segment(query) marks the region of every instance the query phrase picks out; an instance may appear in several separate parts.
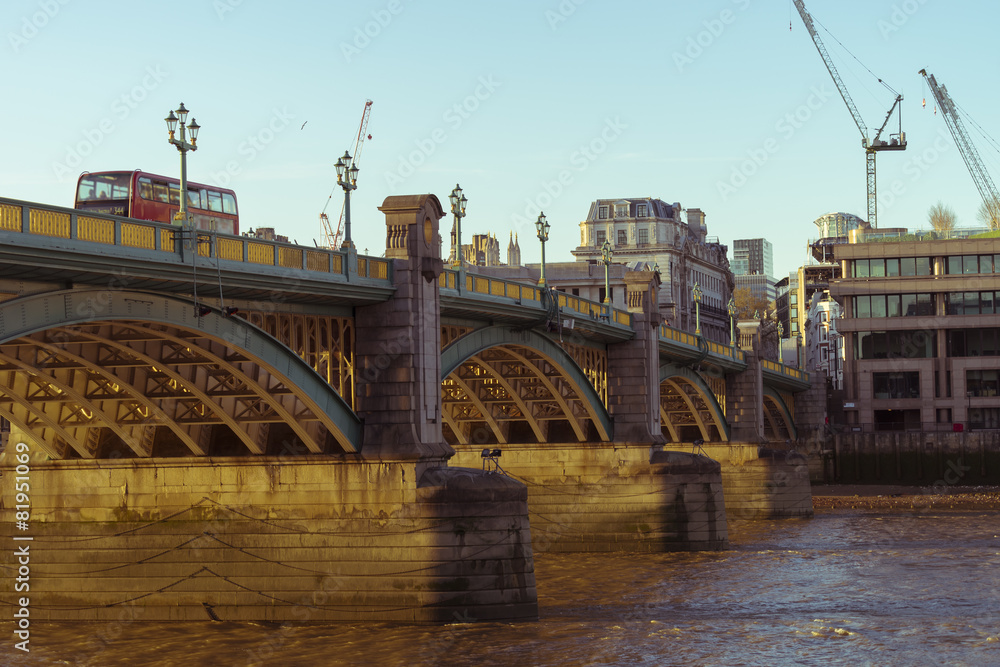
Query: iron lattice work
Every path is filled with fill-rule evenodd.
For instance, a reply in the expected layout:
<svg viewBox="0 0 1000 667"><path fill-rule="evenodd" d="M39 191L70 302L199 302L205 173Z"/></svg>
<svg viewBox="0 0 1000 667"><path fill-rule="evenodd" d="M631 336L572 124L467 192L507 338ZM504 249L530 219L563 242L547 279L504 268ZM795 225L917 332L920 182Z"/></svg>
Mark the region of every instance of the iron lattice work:
<svg viewBox="0 0 1000 667"><path fill-rule="evenodd" d="M717 421L703 393L695 384L680 375L662 381L660 385L660 412L662 428L673 442L691 442L697 439L712 442L722 441L724 430Z"/></svg>
<svg viewBox="0 0 1000 667"><path fill-rule="evenodd" d="M441 349L444 349L453 342L473 331L474 331L474 328L469 326L453 325L441 325Z"/></svg>
<svg viewBox="0 0 1000 667"><path fill-rule="evenodd" d="M607 389L607 354L606 350L566 342L562 342L561 345L583 371L600 397L604 407L608 406Z"/></svg>
<svg viewBox="0 0 1000 667"><path fill-rule="evenodd" d="M768 440L778 442L791 439L793 435L785 417L784 413L778 405L774 398L770 396L764 396L762 401L763 405L764 421L767 436Z"/></svg>
<svg viewBox="0 0 1000 667"><path fill-rule="evenodd" d="M467 359L442 382L442 410L446 439L453 443L466 444L504 444L512 442L552 442L574 440L581 442L596 439L596 416L587 398L574 383L567 378L560 368L532 348L512 344L487 349Z"/></svg>
<svg viewBox="0 0 1000 667"><path fill-rule="evenodd" d="M334 426L309 406L313 404L238 349L197 332L162 324L118 321L53 328L0 345L0 414L32 437L50 458L142 458L154 456L183 456L322 453L341 450L330 435Z"/></svg>
<svg viewBox="0 0 1000 667"><path fill-rule="evenodd" d="M239 313L252 324L260 328L287 346L322 376L330 386L334 388L352 409L356 409L355 384L355 355L354 322L352 318L269 312L251 310Z"/></svg>
<svg viewBox="0 0 1000 667"><path fill-rule="evenodd" d="M724 377L713 375L706 378L704 374L700 374L714 395L717 403L725 416L726 413L726 382Z"/></svg>

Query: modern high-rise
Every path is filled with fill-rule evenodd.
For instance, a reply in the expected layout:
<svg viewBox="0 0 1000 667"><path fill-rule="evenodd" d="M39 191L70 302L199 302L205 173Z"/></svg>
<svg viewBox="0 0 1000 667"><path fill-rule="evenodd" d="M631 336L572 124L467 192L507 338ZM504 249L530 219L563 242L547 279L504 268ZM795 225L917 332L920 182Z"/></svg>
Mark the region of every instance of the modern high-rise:
<svg viewBox="0 0 1000 667"><path fill-rule="evenodd" d="M737 275L743 275L762 274L768 276L773 276L773 251L772 244L764 238L756 238L752 239L736 239L733 243L733 273Z"/></svg>

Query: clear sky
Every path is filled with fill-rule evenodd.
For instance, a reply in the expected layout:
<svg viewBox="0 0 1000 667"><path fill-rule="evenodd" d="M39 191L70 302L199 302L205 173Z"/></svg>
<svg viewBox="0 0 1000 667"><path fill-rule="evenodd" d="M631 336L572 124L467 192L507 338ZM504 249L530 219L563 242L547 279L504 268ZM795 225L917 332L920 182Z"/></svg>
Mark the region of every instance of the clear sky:
<svg viewBox="0 0 1000 667"><path fill-rule="evenodd" d="M304 245L323 238L319 215L333 194L327 213L336 222L343 199L332 166L354 140L366 98L374 101L353 204L353 235L359 250L382 255L385 243L384 217L376 210L386 196L432 192L443 201L458 182L470 200L462 234L493 232L505 247L509 232L518 232L525 262L539 261L533 222L542 209L552 226L546 259L569 262L590 202L598 198L651 196L705 210L709 233L731 247L734 238L766 237L774 244L778 277L804 263L817 216L839 210L866 216L865 160L859 134L790 0L623 1L591 0L268 2L261 0L182 0L170 3L67 0L6 0L0 9L3 95L0 196L72 207L74 183L81 170L135 169L177 175L179 154L168 143L164 116L183 101L202 127L198 151L189 156L189 179L235 188L244 227L272 226ZM927 228L927 209L939 200L955 209L960 226L975 225L980 196L917 70L927 67L985 132L1000 138L997 30L1000 2L964 0L806 0L822 35L866 123L877 129L894 99L836 40L904 96L902 121L909 149L878 156L879 227ZM968 126L994 179L1000 179L998 152Z"/></svg>

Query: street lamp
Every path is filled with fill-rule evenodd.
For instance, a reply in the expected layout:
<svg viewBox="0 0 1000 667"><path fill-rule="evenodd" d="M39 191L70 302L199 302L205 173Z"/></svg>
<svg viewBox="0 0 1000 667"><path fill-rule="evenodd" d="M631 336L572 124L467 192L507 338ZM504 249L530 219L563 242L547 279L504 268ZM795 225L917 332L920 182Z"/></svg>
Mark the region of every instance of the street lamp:
<svg viewBox="0 0 1000 667"><path fill-rule="evenodd" d="M350 196L350 191L357 189L356 181L359 170L349 152L346 150L344 156L338 159L335 165L337 176L337 182L343 189L345 193L345 237L342 245L342 249L354 249L351 233Z"/></svg>
<svg viewBox="0 0 1000 667"><path fill-rule="evenodd" d="M613 252L609 242L606 239L602 247L602 260L605 266L605 289L606 293L604 303L611 305L610 279L609 276L609 267L613 256Z"/></svg>
<svg viewBox="0 0 1000 667"><path fill-rule="evenodd" d="M456 186L448 197L451 203L451 209L455 219L454 232L452 239L452 264L456 267L461 267L463 261L461 241L461 220L466 214L467 199L464 195L460 185L456 184Z"/></svg>
<svg viewBox="0 0 1000 667"><path fill-rule="evenodd" d="M780 321L777 323L778 343L778 360L779 364L783 363L782 348L782 339L784 330L783 325Z"/></svg>
<svg viewBox="0 0 1000 667"><path fill-rule="evenodd" d="M701 336L700 321L700 304L703 295L703 291L699 284L696 282L692 290L692 297L695 304L696 312L696 323L695 336Z"/></svg>
<svg viewBox="0 0 1000 667"><path fill-rule="evenodd" d="M734 324L737 313L737 308L733 297L731 297L727 305L727 310L730 317L731 331L731 346L736 347L735 328Z"/></svg>
<svg viewBox="0 0 1000 667"><path fill-rule="evenodd" d="M180 195L179 210L175 217L180 219L182 225L187 226L189 222L187 210L187 179L186 152L197 150L196 142L200 128L193 117L189 125L187 121L188 111L182 102L176 111L171 110L165 120L167 124L169 135L169 143L175 145L181 156ZM190 132L190 144L186 139L186 132ZM179 123L179 138L174 137Z"/></svg>
<svg viewBox="0 0 1000 667"><path fill-rule="evenodd" d="M545 242L548 241L550 225L541 211L535 224L538 238L541 243L541 267L539 285L546 287L545 270Z"/></svg>

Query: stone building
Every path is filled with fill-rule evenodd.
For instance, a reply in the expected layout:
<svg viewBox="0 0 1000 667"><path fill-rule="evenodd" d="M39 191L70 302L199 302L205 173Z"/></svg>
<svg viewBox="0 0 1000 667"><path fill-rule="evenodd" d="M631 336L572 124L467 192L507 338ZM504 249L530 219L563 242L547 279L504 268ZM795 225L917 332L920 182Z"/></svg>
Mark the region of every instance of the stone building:
<svg viewBox="0 0 1000 667"><path fill-rule="evenodd" d="M1000 428L1000 238L933 240L930 235L911 235L897 241L881 237L877 243L857 233L850 243L836 246L835 252L844 276L831 282L831 295L843 304L844 314L837 323L837 331L843 335L846 353L844 373L846 423L860 430L949 430Z"/></svg>
<svg viewBox="0 0 1000 667"><path fill-rule="evenodd" d="M728 344L730 336L727 305L735 285L727 254L728 247L720 243L717 237L708 237L704 213L698 208L683 209L679 203L670 204L655 198L627 198L622 199L600 199L592 202L586 219L580 223L581 243L572 253L578 261L601 265L603 244L607 241L613 250L613 262L628 265L642 263L659 271L662 281L659 297L660 311L671 326L690 331L696 328L695 305L691 294L696 283L701 288L700 325L705 338Z"/></svg>

